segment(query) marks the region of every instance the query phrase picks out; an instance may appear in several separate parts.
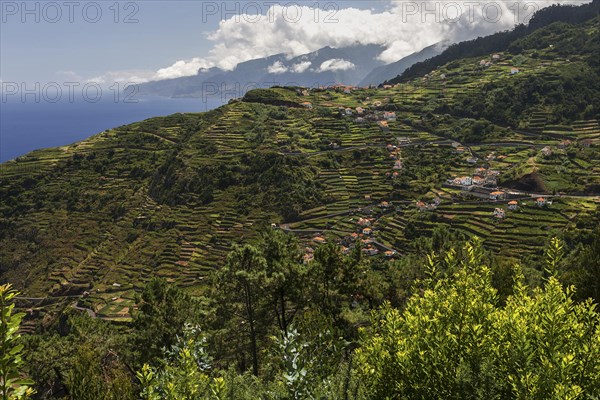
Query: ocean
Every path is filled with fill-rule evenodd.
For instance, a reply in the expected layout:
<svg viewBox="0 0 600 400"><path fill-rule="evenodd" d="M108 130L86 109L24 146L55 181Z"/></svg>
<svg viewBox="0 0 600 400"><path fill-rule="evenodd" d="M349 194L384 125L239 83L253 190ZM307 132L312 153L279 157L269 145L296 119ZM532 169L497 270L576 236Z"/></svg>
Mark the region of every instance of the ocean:
<svg viewBox="0 0 600 400"><path fill-rule="evenodd" d="M219 99L175 99L154 97L140 99L135 103L104 101L92 103L81 100L72 102L66 100L53 103L41 101L37 104L32 97L23 103L20 99L3 98L0 104L0 163L12 159L36 149L67 145L84 139L105 130L152 117L172 114L178 112L196 112L207 111L223 104Z"/></svg>

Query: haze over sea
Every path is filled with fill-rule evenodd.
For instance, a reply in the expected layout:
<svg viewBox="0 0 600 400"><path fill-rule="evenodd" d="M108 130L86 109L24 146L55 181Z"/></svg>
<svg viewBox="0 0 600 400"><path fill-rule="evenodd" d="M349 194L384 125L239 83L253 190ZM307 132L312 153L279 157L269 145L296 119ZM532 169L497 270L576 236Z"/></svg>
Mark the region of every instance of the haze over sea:
<svg viewBox="0 0 600 400"><path fill-rule="evenodd" d="M136 103L117 102L106 100L93 103L75 99L71 104L68 99L54 103L41 101L37 104L32 97L23 102L19 97L14 98L8 97L0 102L0 162L8 161L36 149L67 145L81 140L108 129L156 116L162 116L180 112L201 112L213 109L223 104L220 98L198 99L176 99L157 97L138 99Z"/></svg>

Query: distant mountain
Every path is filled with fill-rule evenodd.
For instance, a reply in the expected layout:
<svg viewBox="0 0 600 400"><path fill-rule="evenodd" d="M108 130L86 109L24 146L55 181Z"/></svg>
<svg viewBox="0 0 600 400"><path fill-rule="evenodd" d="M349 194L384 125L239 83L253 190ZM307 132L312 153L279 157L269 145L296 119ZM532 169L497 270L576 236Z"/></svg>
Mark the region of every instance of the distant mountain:
<svg viewBox="0 0 600 400"><path fill-rule="evenodd" d="M249 89L259 87L282 86L299 86L314 87L342 83L356 86L364 76L383 64L377 57L386 48L376 45L355 45L348 47L336 49L331 47L325 47L314 52L289 59L285 54L279 54L238 64L234 70L226 71L216 68L202 70L194 76L151 82L140 85L140 94L174 97L201 97L207 94L216 94L217 91L228 97L240 97Z"/></svg>
<svg viewBox="0 0 600 400"><path fill-rule="evenodd" d="M401 74L409 67L416 63L424 61L440 54L451 44L447 42L440 42L433 45L429 46L418 52L413 53L393 63L377 67L360 81L359 86L379 85L385 81Z"/></svg>

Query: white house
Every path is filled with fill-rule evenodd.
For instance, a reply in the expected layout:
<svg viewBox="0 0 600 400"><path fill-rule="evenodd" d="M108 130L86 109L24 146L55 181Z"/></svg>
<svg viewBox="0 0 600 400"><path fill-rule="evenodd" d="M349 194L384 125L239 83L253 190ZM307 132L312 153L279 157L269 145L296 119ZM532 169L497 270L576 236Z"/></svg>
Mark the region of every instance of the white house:
<svg viewBox="0 0 600 400"><path fill-rule="evenodd" d="M552 155L552 151L550 147L548 146L544 146L546 147L542 148L541 152L544 157L548 157Z"/></svg>
<svg viewBox="0 0 600 400"><path fill-rule="evenodd" d="M499 191L493 191L495 192L491 192L489 196L490 196L490 200L500 200L504 199L506 195L505 192Z"/></svg>
<svg viewBox="0 0 600 400"><path fill-rule="evenodd" d="M453 183L459 185L465 186L469 186L473 184L473 180L472 177L468 176L463 176L465 177L458 177L453 180Z"/></svg>
<svg viewBox="0 0 600 400"><path fill-rule="evenodd" d="M501 219L505 218L505 213L504 209L499 208L495 208L494 213L493 211L493 216L496 218Z"/></svg>

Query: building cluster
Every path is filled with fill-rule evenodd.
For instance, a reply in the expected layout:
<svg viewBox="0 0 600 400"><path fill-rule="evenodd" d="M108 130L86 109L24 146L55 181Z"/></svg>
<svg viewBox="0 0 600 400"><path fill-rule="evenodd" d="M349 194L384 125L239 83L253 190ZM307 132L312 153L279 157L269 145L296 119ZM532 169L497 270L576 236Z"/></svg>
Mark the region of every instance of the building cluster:
<svg viewBox="0 0 600 400"><path fill-rule="evenodd" d="M565 150L573 146L577 145L582 148L590 148L593 144L591 139L587 139L581 140L576 143L572 141L567 139L562 141L558 143L554 149L550 146L543 147L540 151L541 155L545 158L551 157L556 149L561 150Z"/></svg>
<svg viewBox="0 0 600 400"><path fill-rule="evenodd" d="M437 207L441 204L441 200L439 197L435 197L432 202L428 203L427 203L423 201L418 201L416 202L416 206L419 211L433 211L437 209Z"/></svg>
<svg viewBox="0 0 600 400"><path fill-rule="evenodd" d="M363 214L353 221L355 228L352 233L342 238L338 243L343 254L349 254L352 250L356 248L356 244L360 243L362 253L368 256L382 255L388 258L394 257L398 253L394 250L390 249L376 241L374 224L376 220L372 215L378 209L382 214L394 209L392 203L383 200L378 205L359 210ZM311 262L314 258L314 246L325 244L328 240L321 234L315 234L311 239L312 244L306 246L304 250L303 259L305 263Z"/></svg>
<svg viewBox="0 0 600 400"><path fill-rule="evenodd" d="M448 184L458 186L462 186L465 190L472 186L476 186L495 187L500 173L499 171L482 167L477 167L472 175L462 176L452 178L447 181Z"/></svg>

